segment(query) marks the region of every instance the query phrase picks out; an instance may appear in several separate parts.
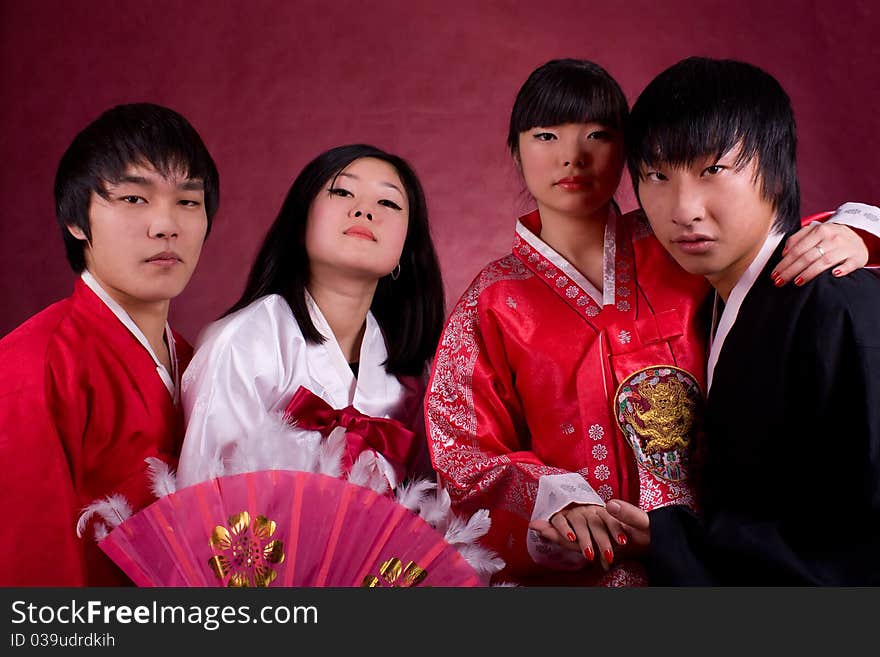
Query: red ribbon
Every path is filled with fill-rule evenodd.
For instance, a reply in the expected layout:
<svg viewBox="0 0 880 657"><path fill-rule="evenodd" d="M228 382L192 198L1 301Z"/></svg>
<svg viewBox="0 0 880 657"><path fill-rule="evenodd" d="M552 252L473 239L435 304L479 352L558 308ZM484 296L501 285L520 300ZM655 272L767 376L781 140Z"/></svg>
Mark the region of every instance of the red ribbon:
<svg viewBox="0 0 880 657"><path fill-rule="evenodd" d="M373 449L395 465L406 467L410 463L416 448L416 435L397 420L367 416L351 406L341 409L334 409L322 399L301 385L284 411L288 421L303 429L319 431L326 438L335 427L343 427L346 431L346 457L345 470L350 469L360 453L368 449Z"/></svg>

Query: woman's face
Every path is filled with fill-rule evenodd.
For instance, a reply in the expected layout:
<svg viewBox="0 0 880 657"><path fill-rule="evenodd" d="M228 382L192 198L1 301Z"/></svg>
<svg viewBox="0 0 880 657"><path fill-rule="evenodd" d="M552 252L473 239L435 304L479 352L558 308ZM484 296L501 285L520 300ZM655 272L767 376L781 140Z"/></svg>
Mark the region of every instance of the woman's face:
<svg viewBox="0 0 880 657"><path fill-rule="evenodd" d="M322 191L313 200L308 212L305 241L312 278L328 273L378 280L391 272L399 262L407 232L409 213L407 193L395 168L383 160L371 158L362 158L352 162L326 183Z"/></svg>
<svg viewBox="0 0 880 657"><path fill-rule="evenodd" d="M557 214L577 218L590 216L599 210L604 210L613 197L620 180L624 159L623 139L620 132L597 122L535 127L519 134L518 162L528 189L536 201L543 220Z"/></svg>

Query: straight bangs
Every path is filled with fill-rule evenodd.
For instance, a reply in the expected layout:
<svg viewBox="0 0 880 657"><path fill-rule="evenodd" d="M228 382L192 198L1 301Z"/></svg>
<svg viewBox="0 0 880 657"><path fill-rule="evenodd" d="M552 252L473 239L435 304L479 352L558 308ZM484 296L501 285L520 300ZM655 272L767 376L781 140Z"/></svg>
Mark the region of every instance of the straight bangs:
<svg viewBox="0 0 880 657"><path fill-rule="evenodd" d="M602 87L585 88L578 80L560 79L552 81L548 87L535 94L524 103L523 111L517 118L517 123L513 128L518 134L539 126L550 126L571 123L597 122L617 130L623 129L623 115L610 90Z"/></svg>
<svg viewBox="0 0 880 657"><path fill-rule="evenodd" d="M628 111L626 99L617 82L601 67L591 62L580 60L567 59L551 61L535 70L520 89L511 114L508 138L508 145L512 153L517 153L519 134L533 128L573 123L597 122L618 131L623 131Z"/></svg>

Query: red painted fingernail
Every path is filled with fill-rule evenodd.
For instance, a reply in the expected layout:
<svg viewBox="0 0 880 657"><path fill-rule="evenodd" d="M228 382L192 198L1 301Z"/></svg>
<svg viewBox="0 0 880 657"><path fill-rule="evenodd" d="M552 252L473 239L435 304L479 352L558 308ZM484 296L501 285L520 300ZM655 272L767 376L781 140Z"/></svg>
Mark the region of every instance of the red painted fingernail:
<svg viewBox="0 0 880 657"><path fill-rule="evenodd" d="M771 274L771 279L773 279L775 281L779 276L779 272L774 270Z"/></svg>
<svg viewBox="0 0 880 657"><path fill-rule="evenodd" d="M568 532L567 535L568 540L573 542L575 541L577 537L576 536L573 532Z"/></svg>
<svg viewBox="0 0 880 657"><path fill-rule="evenodd" d="M804 283L804 279L800 276L795 279L795 285L799 286L803 284Z"/></svg>
<svg viewBox="0 0 880 657"><path fill-rule="evenodd" d="M627 538L625 534L622 533L618 535L617 539L619 544L624 545L626 545L627 541Z"/></svg>
<svg viewBox="0 0 880 657"><path fill-rule="evenodd" d="M594 555L593 551L591 547L588 547L584 549L584 554L585 558L589 561L591 561L594 559Z"/></svg>
<svg viewBox="0 0 880 657"><path fill-rule="evenodd" d="M835 277L838 277L842 275L842 271L840 269L836 269L832 272Z"/></svg>
<svg viewBox="0 0 880 657"><path fill-rule="evenodd" d="M607 549L603 551L603 555L605 560L607 564L611 564L613 561L613 554L611 550Z"/></svg>
<svg viewBox="0 0 880 657"><path fill-rule="evenodd" d="M785 283L784 279L780 278L776 278L778 279L774 279L774 285L777 287L782 287Z"/></svg>

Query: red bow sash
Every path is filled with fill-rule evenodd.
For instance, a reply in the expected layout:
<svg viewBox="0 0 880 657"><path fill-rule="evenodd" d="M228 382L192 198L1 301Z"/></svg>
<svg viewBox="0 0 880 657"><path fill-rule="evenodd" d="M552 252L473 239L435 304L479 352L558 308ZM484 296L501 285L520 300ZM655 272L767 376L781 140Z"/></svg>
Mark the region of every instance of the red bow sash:
<svg viewBox="0 0 880 657"><path fill-rule="evenodd" d="M285 410L285 417L303 429L319 431L326 438L335 427L343 427L346 431L346 448L343 465L345 472L349 470L360 454L367 449L373 449L395 465L405 467L411 460L416 447L416 435L397 420L367 416L351 406L341 409L334 409L322 399L305 387L300 386Z"/></svg>

